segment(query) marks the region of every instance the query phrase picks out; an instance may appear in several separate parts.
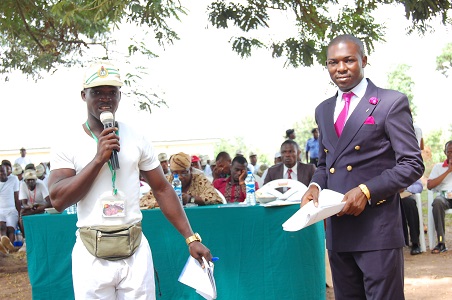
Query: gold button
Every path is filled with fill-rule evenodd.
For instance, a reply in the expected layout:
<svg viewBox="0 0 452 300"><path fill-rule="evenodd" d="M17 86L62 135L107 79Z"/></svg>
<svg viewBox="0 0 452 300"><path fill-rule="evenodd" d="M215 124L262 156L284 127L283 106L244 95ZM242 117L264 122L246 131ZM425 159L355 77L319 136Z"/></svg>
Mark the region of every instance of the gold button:
<svg viewBox="0 0 452 300"><path fill-rule="evenodd" d="M358 144L356 147L355 145L355 150L359 151L360 150L360 146Z"/></svg>
<svg viewBox="0 0 452 300"><path fill-rule="evenodd" d="M328 153L328 149L325 148L324 151L326 153Z"/></svg>
<svg viewBox="0 0 452 300"><path fill-rule="evenodd" d="M347 171L351 171L352 170L352 166L348 165L347 167Z"/></svg>
<svg viewBox="0 0 452 300"><path fill-rule="evenodd" d="M330 173L333 174L334 174L335 170L334 168L330 168Z"/></svg>

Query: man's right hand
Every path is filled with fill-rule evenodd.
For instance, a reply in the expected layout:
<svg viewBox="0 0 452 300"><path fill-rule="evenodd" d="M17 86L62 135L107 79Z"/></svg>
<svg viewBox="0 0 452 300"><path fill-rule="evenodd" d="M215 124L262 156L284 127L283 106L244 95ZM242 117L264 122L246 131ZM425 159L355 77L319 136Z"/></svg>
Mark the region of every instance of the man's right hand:
<svg viewBox="0 0 452 300"><path fill-rule="evenodd" d="M301 201L300 207L302 207L310 201L314 201L315 208L316 207L318 206L319 190L317 186L315 185L310 185L308 189L305 193L302 198L302 203Z"/></svg>

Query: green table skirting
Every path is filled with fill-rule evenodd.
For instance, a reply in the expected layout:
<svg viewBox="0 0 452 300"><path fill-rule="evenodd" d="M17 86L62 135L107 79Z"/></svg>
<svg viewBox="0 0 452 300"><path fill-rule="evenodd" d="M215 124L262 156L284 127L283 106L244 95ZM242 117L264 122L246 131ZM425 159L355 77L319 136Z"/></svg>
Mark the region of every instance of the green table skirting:
<svg viewBox="0 0 452 300"><path fill-rule="evenodd" d="M325 268L325 250L323 221L297 232L284 232L281 225L298 209L299 205L266 208L261 206L245 207L230 205L214 205L216 206L186 208L185 211L195 232L199 232L205 245L210 248L213 255L221 259L215 263L215 276L217 287L218 299L270 299L326 299ZM44 214L24 217L24 223L26 235L28 268L33 299L74 299L73 293L71 267L71 253L75 241L76 215L58 214ZM143 211L143 231L149 241L152 250L155 270L158 274L158 283L156 278L156 299L204 299L192 289L178 282L178 278L189 255L184 239L167 220L159 209Z"/></svg>

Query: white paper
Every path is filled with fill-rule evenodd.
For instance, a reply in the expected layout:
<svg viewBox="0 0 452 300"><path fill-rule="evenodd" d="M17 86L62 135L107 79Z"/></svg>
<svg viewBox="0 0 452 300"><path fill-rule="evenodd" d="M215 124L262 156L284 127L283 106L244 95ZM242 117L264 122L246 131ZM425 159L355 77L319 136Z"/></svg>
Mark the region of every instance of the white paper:
<svg viewBox="0 0 452 300"><path fill-rule="evenodd" d="M264 204L260 204L261 206L268 207L283 206L296 204L300 204L301 202L301 200L282 200L278 199Z"/></svg>
<svg viewBox="0 0 452 300"><path fill-rule="evenodd" d="M331 190L325 189L320 192L319 197L319 204L316 208L313 201L311 201L302 207L285 222L282 226L285 231L296 231L300 230L326 218L336 214L340 212L344 206L346 202L342 202L344 195L340 193Z"/></svg>
<svg viewBox="0 0 452 300"><path fill-rule="evenodd" d="M213 263L206 261L204 257L202 258L205 266L203 270L198 261L191 256L190 255L179 277L178 281L182 283L195 289L198 294L209 300L216 299L217 295L216 286L214 277L213 273L214 267Z"/></svg>

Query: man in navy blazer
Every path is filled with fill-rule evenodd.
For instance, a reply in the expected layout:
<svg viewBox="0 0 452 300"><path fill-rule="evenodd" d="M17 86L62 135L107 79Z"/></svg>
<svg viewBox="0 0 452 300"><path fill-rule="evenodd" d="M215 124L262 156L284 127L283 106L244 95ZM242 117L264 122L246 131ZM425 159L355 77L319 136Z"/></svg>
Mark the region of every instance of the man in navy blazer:
<svg viewBox="0 0 452 300"><path fill-rule="evenodd" d="M280 150L282 162L275 165L269 168L265 177L264 181L264 185L269 182L278 179L285 179L289 178L294 179L299 181L306 185L309 185L315 170L315 165L311 164L306 164L302 163L298 160L300 153L300 149L298 144L292 139L288 139L282 143ZM289 173L291 173L290 178Z"/></svg>
<svg viewBox="0 0 452 300"><path fill-rule="evenodd" d="M318 202L319 189L327 188L345 194L343 200L346 204L340 213L327 219L326 226L327 247L333 276L333 282L336 299L404 299L403 245L404 241L399 191L410 185L422 176L424 169L420 150L416 139L408 100L406 96L400 92L378 88L369 80L364 77L364 68L367 63L363 43L353 35L341 35L332 40L328 47L326 65L332 80L338 87L337 94L321 103L316 109L315 115L320 133L319 144L319 163L310 185L302 200L302 206L312 200ZM342 113L346 100L341 99L345 92L352 92L345 125L341 134L336 132L335 123Z"/></svg>

